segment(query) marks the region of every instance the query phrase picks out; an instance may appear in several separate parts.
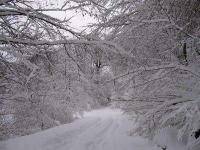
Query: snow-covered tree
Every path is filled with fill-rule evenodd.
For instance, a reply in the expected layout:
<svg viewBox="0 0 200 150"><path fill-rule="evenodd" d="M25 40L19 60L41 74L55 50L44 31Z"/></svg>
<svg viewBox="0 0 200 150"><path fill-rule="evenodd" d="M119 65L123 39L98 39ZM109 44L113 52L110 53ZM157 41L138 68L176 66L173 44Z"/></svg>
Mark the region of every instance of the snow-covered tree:
<svg viewBox="0 0 200 150"><path fill-rule="evenodd" d="M75 10L89 4L84 2L64 1L61 6L49 6L49 3L46 5L40 1L17 1L7 0L0 2L0 27L1 31L0 36L0 100L0 125L1 131L0 138L6 138L12 136L29 134L38 130L42 130L66 122L72 121L74 113L88 109L89 105L96 105L89 96L85 90L83 83L86 82L90 83L90 75L92 56L92 47L96 45L113 49L114 45L105 41L96 40L72 30L68 23L70 19L66 18L62 20L49 16L44 12L51 11L66 11Z"/></svg>
<svg viewBox="0 0 200 150"><path fill-rule="evenodd" d="M138 120L139 124L136 130L139 134L145 135L151 138L155 135L158 130L167 126L171 126L179 130L179 138L187 137L189 146L190 144L189 139L191 135L198 133L200 128L199 117L200 108L199 105L199 93L198 89L199 85L199 47L199 24L200 16L199 9L200 3L196 0L183 1L179 0L146 0L142 1L138 0L104 1L103 0L93 7L99 9L98 17L99 23L94 24L94 33L99 34L108 40L112 40L120 45L124 51L123 55L116 57L112 56L111 62L115 77L112 81L118 84L118 90L122 91L123 95L116 99L129 113L134 112L139 116ZM199 139L199 135L194 138Z"/></svg>

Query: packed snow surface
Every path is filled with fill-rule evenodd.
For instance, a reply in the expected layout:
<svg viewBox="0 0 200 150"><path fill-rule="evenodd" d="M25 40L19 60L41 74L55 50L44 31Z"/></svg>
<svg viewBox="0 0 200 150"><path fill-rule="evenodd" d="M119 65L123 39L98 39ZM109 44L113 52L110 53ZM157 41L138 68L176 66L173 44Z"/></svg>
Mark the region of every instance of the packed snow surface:
<svg viewBox="0 0 200 150"><path fill-rule="evenodd" d="M121 111L116 109L104 108L106 109L101 109L85 113L83 118L75 121L69 124L62 125L57 127L53 128L34 134L13 139L6 141L0 142L0 150L158 150L158 148L149 144L148 141L140 137L134 136L129 136L128 131L131 127L132 123L127 116L123 115Z"/></svg>

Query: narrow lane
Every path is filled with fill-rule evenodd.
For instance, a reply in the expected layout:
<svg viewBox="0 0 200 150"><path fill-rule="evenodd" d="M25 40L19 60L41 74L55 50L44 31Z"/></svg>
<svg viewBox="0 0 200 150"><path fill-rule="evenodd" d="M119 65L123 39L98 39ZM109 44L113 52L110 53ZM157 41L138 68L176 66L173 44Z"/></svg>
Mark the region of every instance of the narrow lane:
<svg viewBox="0 0 200 150"><path fill-rule="evenodd" d="M130 129L132 121L128 120L127 116L123 115L121 111L108 108L104 108L106 109L101 109L86 113L84 119L77 120L72 123L63 125L41 132L27 136L17 138L6 141L0 142L0 150L157 150L157 148L152 146L148 144L147 140L140 137L132 137L128 135L128 130Z"/></svg>

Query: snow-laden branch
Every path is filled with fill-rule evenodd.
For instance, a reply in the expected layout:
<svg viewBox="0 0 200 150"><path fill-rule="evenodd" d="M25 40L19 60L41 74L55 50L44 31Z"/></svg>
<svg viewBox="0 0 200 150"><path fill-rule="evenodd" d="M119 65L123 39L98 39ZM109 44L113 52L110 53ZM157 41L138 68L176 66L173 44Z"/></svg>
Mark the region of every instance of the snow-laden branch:
<svg viewBox="0 0 200 150"><path fill-rule="evenodd" d="M162 105L158 106L157 107L157 108L150 111L146 114L148 116L154 114L159 111L165 109L169 109L169 107L179 104L187 102L190 102L194 100L190 100L186 99L188 100L178 99L174 99L176 100L166 101L168 102L165 101Z"/></svg>
<svg viewBox="0 0 200 150"><path fill-rule="evenodd" d="M147 23L151 24L154 23L167 23L171 22L167 19L160 19L144 20L132 20L128 19L127 21L122 21L116 20L119 22L114 22L113 20L109 20L108 22L97 24L93 24L92 26L108 27L119 26L127 25L131 25L137 23L139 24L135 25L135 27L138 27Z"/></svg>
<svg viewBox="0 0 200 150"><path fill-rule="evenodd" d="M117 80L121 78L125 77L129 75L137 75L144 71L150 71L164 69L170 69L177 68L178 65L176 64L170 64L168 65L162 65L150 67L141 67L131 71L129 71L123 74L117 76L110 80L106 81L107 82L111 82L115 80Z"/></svg>
<svg viewBox="0 0 200 150"><path fill-rule="evenodd" d="M43 21L49 24L50 25L52 25L57 28L66 31L75 36L80 36L80 34L67 28L63 25L59 19L52 17L43 13L42 14L42 9L41 12L34 9L28 9L17 6L11 5L9 5L9 8L1 8L0 11L0 16L4 17L5 16L25 16L29 17L33 19L40 19L38 20Z"/></svg>
<svg viewBox="0 0 200 150"><path fill-rule="evenodd" d="M0 3L0 5L4 5L4 4L12 1L13 0L1 0Z"/></svg>
<svg viewBox="0 0 200 150"><path fill-rule="evenodd" d="M142 102L151 102L152 99L154 101L152 102L157 102L161 103L165 102L165 99L171 99L182 98L182 96L180 95L157 95L153 96L147 96L135 97L131 97L127 99L121 99L123 98L115 99L111 99L114 101L129 102L133 102L137 101Z"/></svg>
<svg viewBox="0 0 200 150"><path fill-rule="evenodd" d="M169 19L153 19L149 20L143 20L138 22L147 23L155 23L166 22L170 22Z"/></svg>
<svg viewBox="0 0 200 150"><path fill-rule="evenodd" d="M86 40L67 39L61 40L49 41L45 40L41 41L25 39L26 40L10 38L0 37L0 43L4 44L8 44L12 43L16 44L20 44L33 46L44 45L48 45L50 46L55 45L72 44L83 44L92 45L96 45L100 47L105 47L102 45L106 45L107 46L106 48L118 53L128 55L128 53L121 48L121 47L114 43L110 41L100 40L96 41L94 40L90 41Z"/></svg>
<svg viewBox="0 0 200 150"><path fill-rule="evenodd" d="M173 64L166 65L162 65L150 67L141 67L131 71L126 72L126 73L119 75L115 77L110 80L106 81L107 82L111 82L115 80L117 80L124 77L131 75L137 75L144 71L151 71L165 69L171 69L176 70L178 69L186 71L190 73L196 77L200 79L200 75L196 72L190 68L188 67L182 66L184 65L175 64L171 63ZM162 79L162 78L158 76L158 77L155 78L155 77L151 80L146 82L148 83L154 81L158 79Z"/></svg>

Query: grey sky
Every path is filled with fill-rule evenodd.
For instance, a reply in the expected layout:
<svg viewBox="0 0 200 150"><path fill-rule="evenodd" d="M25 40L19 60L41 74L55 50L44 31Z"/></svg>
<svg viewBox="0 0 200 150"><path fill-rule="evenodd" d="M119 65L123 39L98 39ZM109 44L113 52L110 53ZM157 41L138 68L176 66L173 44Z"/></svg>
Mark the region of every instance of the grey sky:
<svg viewBox="0 0 200 150"><path fill-rule="evenodd" d="M70 21L71 23L69 25L74 28L75 28L80 31L81 30L85 29L85 26L89 24L90 23L95 22L95 19L89 16L90 15L81 16L83 15L79 12L80 13L75 13L75 11L69 11L65 12L59 11L50 11L48 12L44 12L47 14L53 17L63 20L64 18L68 19L72 17L73 17ZM66 0L40 0L39 3L42 7L49 8L61 8L65 1ZM73 5L72 3L71 5Z"/></svg>
<svg viewBox="0 0 200 150"><path fill-rule="evenodd" d="M74 17L69 21L71 22L70 25L71 26L74 28L76 28L78 30L83 30L85 27L86 26L91 23L96 21L95 20L95 19L87 15L83 16L82 15L81 13L77 13L73 12L69 13L70 12L49 12L47 13L53 17L58 18L62 20L66 17L66 19L69 18Z"/></svg>

